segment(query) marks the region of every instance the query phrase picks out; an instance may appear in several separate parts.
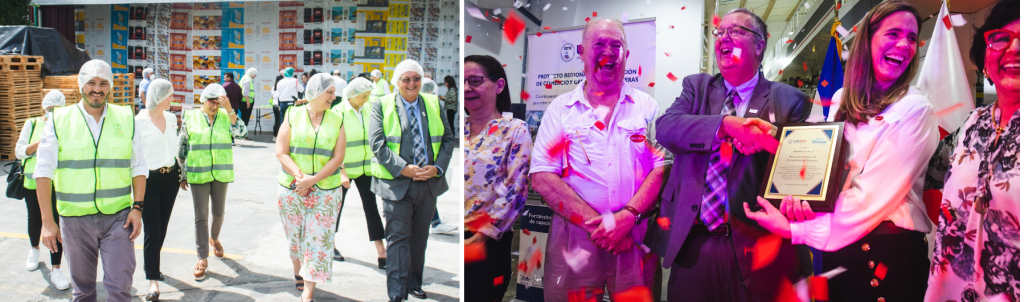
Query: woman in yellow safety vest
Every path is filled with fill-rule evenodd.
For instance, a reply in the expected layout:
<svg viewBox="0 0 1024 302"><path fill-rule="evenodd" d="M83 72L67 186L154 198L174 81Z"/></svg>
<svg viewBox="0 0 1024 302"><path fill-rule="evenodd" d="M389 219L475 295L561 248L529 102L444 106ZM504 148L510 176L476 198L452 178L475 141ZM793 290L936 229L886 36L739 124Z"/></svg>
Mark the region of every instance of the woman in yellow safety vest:
<svg viewBox="0 0 1024 302"><path fill-rule="evenodd" d="M221 260L225 254L219 239L220 230L224 219L225 202L228 183L234 182L233 158L231 137L245 137L247 130L242 123L238 123L237 115L231 106L224 89L221 85L215 83L207 85L200 96L204 102L202 107L184 112L180 132L180 145L178 159L185 162L183 177L187 182L180 184L183 189L188 190L186 183L191 188L194 206L198 263L193 271L195 280L200 281L206 278L207 260L212 244L214 256ZM211 226L209 220L212 208L213 221Z"/></svg>
<svg viewBox="0 0 1024 302"><path fill-rule="evenodd" d="M280 174L278 183L281 187L279 191L278 205L289 248L296 281L296 289L303 291L300 300L311 301L316 283L331 281L333 261L331 255L334 245L334 229L336 213L340 208L342 198L338 188L351 186L348 175L342 165L345 155L346 134L339 114L329 109L335 93L334 80L329 74L319 73L308 80L304 99L309 105L291 107L286 113L276 141L276 154L283 168Z"/></svg>
<svg viewBox="0 0 1024 302"><path fill-rule="evenodd" d="M368 141L368 127L370 110L364 106L368 102L372 91L375 87L373 83L367 79L359 77L355 79L344 88L342 93L344 100L332 109L340 115L347 126L345 130L347 143L344 164L348 177L354 181L361 199L366 220L370 241L373 241L376 247L379 269L386 269L386 253L383 241L385 236L383 223L376 202L376 196L371 190L371 183L370 164L373 154ZM336 247L333 255L336 261L344 261L344 258ZM342 196L342 201L346 197L348 189L344 189ZM339 225L341 209L340 207L336 218ZM339 231L336 224L335 232Z"/></svg>
<svg viewBox="0 0 1024 302"><path fill-rule="evenodd" d="M23 161L24 176L25 199L28 212L28 230L31 246L26 264L26 268L30 271L36 270L39 266L38 262L40 235L43 224L40 207L36 194L36 183L32 176L36 166L36 152L41 140L45 123L52 115L52 109L56 107L64 107L66 102L65 97L59 90L52 90L42 99L42 116L31 118L25 122L15 148L16 158ZM69 288L69 282L60 271L63 248L59 240L56 244L58 250L50 255L52 268L50 280L58 290L65 290ZM57 217L56 194L51 194L51 200L53 217Z"/></svg>

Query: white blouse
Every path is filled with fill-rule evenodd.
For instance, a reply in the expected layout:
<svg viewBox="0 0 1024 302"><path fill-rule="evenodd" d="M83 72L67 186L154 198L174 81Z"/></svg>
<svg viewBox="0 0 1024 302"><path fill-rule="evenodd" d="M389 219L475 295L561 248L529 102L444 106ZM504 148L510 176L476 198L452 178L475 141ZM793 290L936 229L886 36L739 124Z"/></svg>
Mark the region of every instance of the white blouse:
<svg viewBox="0 0 1024 302"><path fill-rule="evenodd" d="M815 219L791 223L792 244L804 244L826 251L835 251L855 242L869 233L883 221L891 221L899 227L929 234L933 229L933 223L928 217L923 199L924 177L930 156L939 144L938 124L929 100L913 87L905 96L865 123L857 125L846 123L844 130L844 138L849 144L844 171L844 182L833 213L819 213ZM842 88L834 94L829 121L835 117L841 101Z"/></svg>
<svg viewBox="0 0 1024 302"><path fill-rule="evenodd" d="M148 116L136 116L136 125L140 130L142 138L144 158L148 168L154 170L164 167L171 167L175 162L179 145L177 119L175 115L169 112L163 111L166 125L165 130L162 134L157 127ZM150 111L151 114L156 112Z"/></svg>

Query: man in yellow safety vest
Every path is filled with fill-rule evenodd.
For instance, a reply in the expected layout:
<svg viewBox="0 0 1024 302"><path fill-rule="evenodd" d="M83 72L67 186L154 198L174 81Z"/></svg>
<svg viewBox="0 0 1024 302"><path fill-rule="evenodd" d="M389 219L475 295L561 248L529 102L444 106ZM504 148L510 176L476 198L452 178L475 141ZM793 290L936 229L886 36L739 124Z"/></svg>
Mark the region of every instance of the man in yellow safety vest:
<svg viewBox="0 0 1024 302"><path fill-rule="evenodd" d="M134 123L133 111L129 107L106 104L112 92L112 73L110 65L100 60L93 60L84 64L80 71L78 81L83 100L76 105L55 109L52 119L46 122L37 152L37 165L34 174L44 227L42 234L43 244L52 251L56 251L56 243L61 241L71 273L74 301L95 301L97 264L100 257L104 259L104 285L110 301L131 301L132 278L136 265L133 240L140 234L142 205L148 169L142 157L141 137ZM54 220L50 200L55 189L60 226Z"/></svg>

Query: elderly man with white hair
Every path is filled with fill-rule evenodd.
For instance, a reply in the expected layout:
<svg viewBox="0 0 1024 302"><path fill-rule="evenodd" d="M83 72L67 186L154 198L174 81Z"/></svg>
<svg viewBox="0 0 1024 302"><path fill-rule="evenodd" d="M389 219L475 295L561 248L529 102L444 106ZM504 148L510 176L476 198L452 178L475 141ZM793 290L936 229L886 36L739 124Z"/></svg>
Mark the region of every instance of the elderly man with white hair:
<svg viewBox="0 0 1024 302"><path fill-rule="evenodd" d="M370 80L375 84L375 88L370 95L371 101L384 96L392 93L387 81L383 77L383 73L379 69L375 69L370 72Z"/></svg>
<svg viewBox="0 0 1024 302"><path fill-rule="evenodd" d="M145 68L142 72L142 76L143 78L138 87L139 91L138 96L140 100L135 106L142 106L142 108L145 108L146 96L147 88L154 76L154 70L151 68Z"/></svg>
<svg viewBox="0 0 1024 302"><path fill-rule="evenodd" d="M420 64L412 60L404 60L396 66L391 82L396 86L397 93L386 95L377 99L371 99L370 110L369 135L375 161L370 165L373 178L371 189L384 200L385 227L388 243L386 268L388 295L391 301L403 301L410 294L421 299L426 299L426 294L422 291L424 260L430 222L435 210L437 197L449 189L443 174L451 159L453 150L457 141L443 115L437 97L433 95L420 93L423 69Z"/></svg>
<svg viewBox="0 0 1024 302"><path fill-rule="evenodd" d="M103 283L110 301L130 301L132 278L136 265L133 240L139 235L142 225L141 216L148 169L142 157L143 151L140 131L134 124L132 108L107 103L112 92L112 73L110 65L100 60L91 60L84 64L79 72L78 83L84 99L76 105L55 109L52 118L46 122L36 156L37 164L33 175L37 185L37 196L43 220L42 242L52 252L57 252L57 243L62 243L72 276L73 301L96 301L96 278L98 259L103 258ZM51 195L55 190L60 223L59 228L52 214Z"/></svg>
<svg viewBox="0 0 1024 302"><path fill-rule="evenodd" d="M255 100L258 89L254 80L257 75L257 68L249 68L239 82L242 92L242 103L239 109L241 113L240 116L244 124L248 126L253 108L253 104Z"/></svg>

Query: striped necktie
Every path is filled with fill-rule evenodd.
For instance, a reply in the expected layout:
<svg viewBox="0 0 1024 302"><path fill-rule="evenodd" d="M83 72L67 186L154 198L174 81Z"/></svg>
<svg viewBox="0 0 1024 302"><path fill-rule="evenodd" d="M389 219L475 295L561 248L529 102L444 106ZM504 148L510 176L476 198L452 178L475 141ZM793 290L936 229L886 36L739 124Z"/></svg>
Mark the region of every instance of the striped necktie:
<svg viewBox="0 0 1024 302"><path fill-rule="evenodd" d="M712 148L708 169L706 175L706 185L702 202L700 217L704 223L708 230L714 230L725 222L723 218L726 212L727 192L727 186L726 177L728 174L730 163L722 159L720 149L723 147L732 148L731 143L723 141L722 143L717 145ZM727 92L721 115L732 116L736 114L735 106L734 102L738 95L735 89Z"/></svg>
<svg viewBox="0 0 1024 302"><path fill-rule="evenodd" d="M421 126L416 114L418 110L415 105L405 107L407 108L408 121L412 127L411 128L413 139L412 139L415 151L414 162L415 166L424 167L427 163L426 155L422 152L424 143L420 128Z"/></svg>

